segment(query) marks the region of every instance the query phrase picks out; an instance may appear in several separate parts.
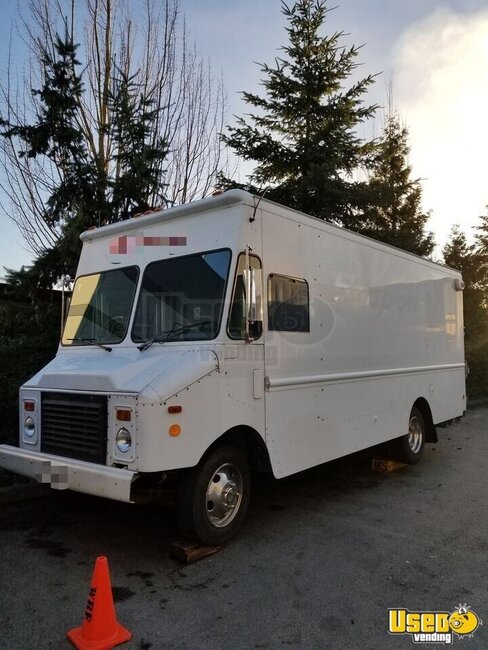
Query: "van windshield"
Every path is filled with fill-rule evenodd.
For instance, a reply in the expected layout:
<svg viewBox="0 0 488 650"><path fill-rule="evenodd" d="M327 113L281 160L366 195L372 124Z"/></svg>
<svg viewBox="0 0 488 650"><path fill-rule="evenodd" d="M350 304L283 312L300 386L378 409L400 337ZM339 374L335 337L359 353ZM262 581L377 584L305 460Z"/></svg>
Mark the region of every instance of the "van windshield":
<svg viewBox="0 0 488 650"><path fill-rule="evenodd" d="M162 343L168 341L212 340L217 336L220 326L231 255L231 251L226 249L167 259L149 264L144 273L132 331L132 341L139 343L151 341Z"/></svg>
<svg viewBox="0 0 488 650"><path fill-rule="evenodd" d="M118 343L122 341L126 335L136 288L138 275L138 267L132 266L78 277L75 284L62 339L62 345L84 345Z"/></svg>

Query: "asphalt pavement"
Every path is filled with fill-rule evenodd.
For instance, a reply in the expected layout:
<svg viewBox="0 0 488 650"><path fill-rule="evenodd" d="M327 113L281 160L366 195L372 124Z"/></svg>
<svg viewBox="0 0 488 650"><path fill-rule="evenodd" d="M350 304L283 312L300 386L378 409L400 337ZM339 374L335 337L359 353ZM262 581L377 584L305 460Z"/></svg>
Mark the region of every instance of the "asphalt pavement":
<svg viewBox="0 0 488 650"><path fill-rule="evenodd" d="M120 648L170 650L304 649L309 650L399 649L419 647L411 634L388 634L389 609L396 608L417 612L453 612L461 604L472 608L480 624L471 637L453 635L453 645L468 650L488 648L488 507L488 408L477 408L449 429L439 429L439 443L427 445L421 463L389 473L372 472L370 453L357 454L280 481L260 476L255 484L249 514L238 537L217 554L185 567L170 557L170 545L178 536L174 512L157 505L132 506L30 484L0 489L0 648L7 650L66 649L72 647L66 636L68 630L82 623L95 559L104 554L109 560L118 621L133 633L133 639Z"/></svg>

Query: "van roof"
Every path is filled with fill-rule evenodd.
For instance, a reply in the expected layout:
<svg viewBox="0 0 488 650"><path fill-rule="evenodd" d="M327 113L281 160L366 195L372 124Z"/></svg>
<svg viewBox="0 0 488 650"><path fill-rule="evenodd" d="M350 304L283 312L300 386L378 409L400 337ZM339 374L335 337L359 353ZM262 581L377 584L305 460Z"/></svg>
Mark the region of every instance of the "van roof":
<svg viewBox="0 0 488 650"><path fill-rule="evenodd" d="M303 212L275 202L261 196L254 195L242 189L233 189L192 202L172 207L168 209L159 209L125 220L97 228L93 228L83 232L80 237L83 242L98 239L106 236L137 229L157 223L166 222L182 217L217 209L221 209L239 204L244 204L256 210L261 203L295 214L298 218L315 221L343 236L350 236L366 240L370 245L374 243L376 247L380 246L390 249L396 253L412 257L425 264L434 265L459 273L459 271L440 262L436 262L418 255L353 231L310 215Z"/></svg>
<svg viewBox="0 0 488 650"><path fill-rule="evenodd" d="M225 192L192 202L172 207L168 209L159 209L134 217L98 228L94 228L84 231L80 236L82 241L87 241L97 239L105 236L140 228L156 223L164 222L193 214L227 207L237 204L246 204L252 207L259 198L243 190L237 189L233 189Z"/></svg>

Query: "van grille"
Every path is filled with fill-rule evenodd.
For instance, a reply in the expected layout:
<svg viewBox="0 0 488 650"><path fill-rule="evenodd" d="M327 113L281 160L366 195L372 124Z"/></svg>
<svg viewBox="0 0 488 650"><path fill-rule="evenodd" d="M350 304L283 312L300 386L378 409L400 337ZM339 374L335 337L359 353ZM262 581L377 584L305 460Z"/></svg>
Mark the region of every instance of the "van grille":
<svg viewBox="0 0 488 650"><path fill-rule="evenodd" d="M80 394L42 393L41 422L41 451L52 454L102 464L106 463L107 403L107 396L97 396Z"/></svg>

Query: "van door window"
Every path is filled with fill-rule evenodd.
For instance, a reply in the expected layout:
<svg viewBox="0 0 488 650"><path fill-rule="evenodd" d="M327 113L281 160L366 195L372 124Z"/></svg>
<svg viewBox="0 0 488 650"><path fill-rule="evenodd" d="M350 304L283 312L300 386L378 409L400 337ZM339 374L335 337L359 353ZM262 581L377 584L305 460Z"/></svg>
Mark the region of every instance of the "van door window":
<svg viewBox="0 0 488 650"><path fill-rule="evenodd" d="M305 280L273 274L270 274L268 278L268 330L291 332L310 332L309 304L309 291L308 284Z"/></svg>

